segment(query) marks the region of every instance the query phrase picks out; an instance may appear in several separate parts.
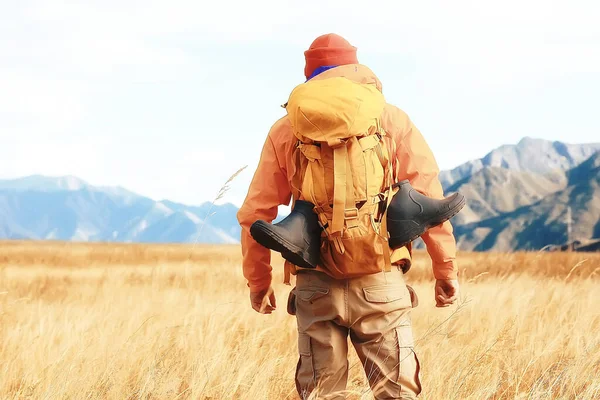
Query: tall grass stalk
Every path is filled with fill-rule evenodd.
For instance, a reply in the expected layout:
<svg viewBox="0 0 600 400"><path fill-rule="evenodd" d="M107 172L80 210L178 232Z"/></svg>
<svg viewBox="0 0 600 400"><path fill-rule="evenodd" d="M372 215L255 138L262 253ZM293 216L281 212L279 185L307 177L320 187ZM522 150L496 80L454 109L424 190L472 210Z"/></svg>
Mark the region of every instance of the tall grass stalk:
<svg viewBox="0 0 600 400"><path fill-rule="evenodd" d="M209 217L216 213L211 213L214 207L218 201L224 198L225 194L229 191L231 182L248 166L246 165L235 172L223 185L219 190L216 195L212 201L199 229L196 238L193 243L192 250L194 250L202 232L205 225Z"/></svg>

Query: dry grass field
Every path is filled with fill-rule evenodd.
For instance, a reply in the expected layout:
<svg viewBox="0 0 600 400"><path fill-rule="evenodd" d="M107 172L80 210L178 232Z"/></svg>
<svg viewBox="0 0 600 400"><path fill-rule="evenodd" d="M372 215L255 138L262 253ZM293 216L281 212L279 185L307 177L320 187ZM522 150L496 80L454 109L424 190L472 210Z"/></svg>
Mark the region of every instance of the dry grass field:
<svg viewBox="0 0 600 400"><path fill-rule="evenodd" d="M239 246L210 247L4 242L0 244L0 399L296 399L293 377L297 359L295 320L284 310L289 288L281 283L281 259L274 255L275 283L279 308L271 315L259 315L250 308L247 289L241 273ZM417 352L423 367L423 399L600 399L600 254L573 253L459 254L462 294L460 304L446 309L434 308L433 284L426 252L415 253L416 262L406 278L419 294L420 303L413 315ZM356 355L351 352L350 398L371 399Z"/></svg>

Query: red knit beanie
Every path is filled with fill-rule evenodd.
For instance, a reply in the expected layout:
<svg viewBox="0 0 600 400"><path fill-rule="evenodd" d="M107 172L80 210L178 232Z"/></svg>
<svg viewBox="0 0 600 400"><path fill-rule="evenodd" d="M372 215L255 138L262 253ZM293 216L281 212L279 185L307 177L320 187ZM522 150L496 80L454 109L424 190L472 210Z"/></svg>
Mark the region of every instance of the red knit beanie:
<svg viewBox="0 0 600 400"><path fill-rule="evenodd" d="M305 69L305 75L307 79L311 76L315 69L324 66L334 66L352 64L358 64L357 53L357 48L351 45L347 40L340 36L332 33L320 36L314 40L309 49L304 53L306 62Z"/></svg>

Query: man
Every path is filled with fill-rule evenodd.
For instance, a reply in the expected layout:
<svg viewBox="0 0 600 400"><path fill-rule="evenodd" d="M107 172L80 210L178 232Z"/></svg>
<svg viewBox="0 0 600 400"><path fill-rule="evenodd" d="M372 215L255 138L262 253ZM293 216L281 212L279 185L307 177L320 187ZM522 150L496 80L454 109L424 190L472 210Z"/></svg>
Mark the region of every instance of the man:
<svg viewBox="0 0 600 400"><path fill-rule="evenodd" d="M382 272L349 279L334 279L326 273L312 270L298 270L293 305L298 324L298 345L299 359L296 374L296 386L301 397L305 398L315 391L326 398L344 398L341 394L346 389L348 368L347 353L347 339L349 335L362 363L376 399L415 399L421 391L419 360L415 354L410 314L414 299L406 285L400 267L388 272ZM250 226L258 219L272 221L277 215L278 206L290 204L292 189L290 185L294 169L292 155L296 140L291 129L290 121L285 117L275 123L271 129L262 150L261 158L244 203L238 213L238 219L242 228L243 271L250 290L251 305L257 312L269 314L276 309L276 301L271 282L270 250L257 243L250 234ZM437 200L443 198L443 192L438 176L439 170L433 154L420 132L403 111L388 104L382 117L384 130L392 135L396 146L395 162L400 179L407 179L415 190ZM307 80L342 76L363 82L373 82L381 92L381 83L371 70L358 63L356 48L339 35L327 34L317 38L305 53L305 76ZM432 261L433 273L436 279L435 298L437 307L447 307L455 302L459 291L457 266L455 260L456 246L452 225L447 221L421 235ZM391 256L395 264L410 263L410 248L404 247Z"/></svg>

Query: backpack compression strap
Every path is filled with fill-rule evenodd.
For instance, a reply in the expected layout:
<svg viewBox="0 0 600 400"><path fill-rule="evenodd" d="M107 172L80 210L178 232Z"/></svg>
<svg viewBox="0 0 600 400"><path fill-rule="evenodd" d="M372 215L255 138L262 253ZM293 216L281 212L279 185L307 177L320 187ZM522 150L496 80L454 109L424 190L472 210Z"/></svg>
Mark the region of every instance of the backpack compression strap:
<svg viewBox="0 0 600 400"><path fill-rule="evenodd" d="M356 225L356 218L358 218L358 212L355 201L352 174L348 153L347 142L333 148L334 158L334 190L333 209L331 233L335 235L343 231L345 221L349 221L349 226Z"/></svg>
<svg viewBox="0 0 600 400"><path fill-rule="evenodd" d="M395 148L395 143L390 136L392 149L388 149L385 145L382 145L383 139L378 144L378 154L383 165L385 159L388 159L385 168L387 170L386 179L386 186L387 190L386 205L381 224L380 234L386 239L386 243L389 243L387 224L387 214L393 195L393 186L395 175L392 160L396 155ZM384 257L386 270L391 270L391 250L390 250L389 244L384 246ZM388 136L381 126L379 126L379 132L384 136Z"/></svg>

